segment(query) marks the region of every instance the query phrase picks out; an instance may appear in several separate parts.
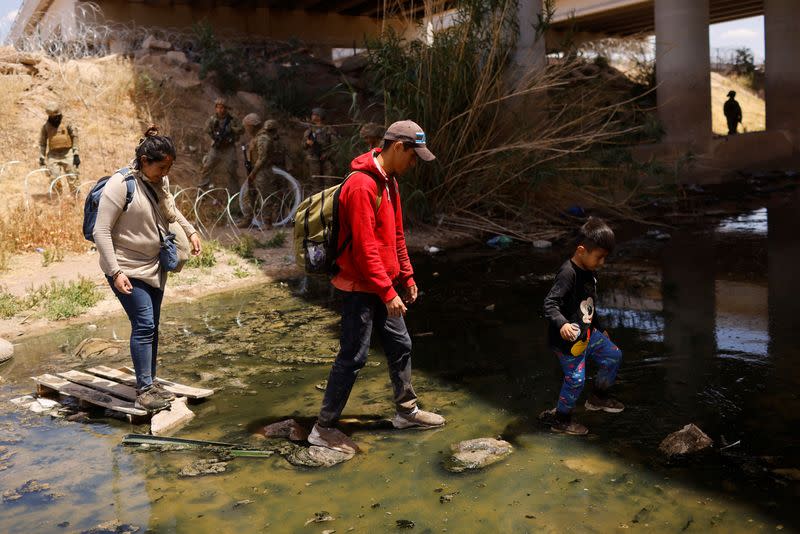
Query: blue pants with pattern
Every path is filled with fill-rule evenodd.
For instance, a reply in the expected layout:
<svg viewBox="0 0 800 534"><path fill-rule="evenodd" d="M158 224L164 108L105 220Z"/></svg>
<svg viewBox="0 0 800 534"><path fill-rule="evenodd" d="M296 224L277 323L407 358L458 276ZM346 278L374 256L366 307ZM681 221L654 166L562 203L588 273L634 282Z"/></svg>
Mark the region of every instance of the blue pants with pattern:
<svg viewBox="0 0 800 534"><path fill-rule="evenodd" d="M573 410L585 384L586 366L587 358L594 361L599 367L598 373L595 380L595 386L604 391L613 385L622 359L622 352L606 335L595 329L591 329L588 345L584 351L577 356L554 349L564 374L564 380L561 388L557 405L557 411L563 413L569 413Z"/></svg>

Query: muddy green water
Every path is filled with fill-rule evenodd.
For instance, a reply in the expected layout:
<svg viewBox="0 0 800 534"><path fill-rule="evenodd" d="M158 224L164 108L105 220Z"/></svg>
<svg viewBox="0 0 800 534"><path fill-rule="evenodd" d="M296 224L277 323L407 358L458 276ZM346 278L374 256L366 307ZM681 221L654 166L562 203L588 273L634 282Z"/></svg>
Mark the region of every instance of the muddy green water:
<svg viewBox="0 0 800 534"><path fill-rule="evenodd" d="M798 352L794 339L800 241L794 236L794 201L753 207L739 216L695 220L663 242L631 234L601 276L603 311L625 356L616 393L628 408L619 415L576 413L592 432L586 439L554 435L536 425L536 413L553 405L561 381L556 362L547 350L540 308L551 275L565 256L565 249L542 252L519 248L498 252L479 248L416 259L422 297L407 317L415 344L415 386L425 406L449 418L446 428L427 432L348 428L364 452L345 464L320 470L294 468L281 458L234 459L225 473L195 478L178 477L181 468L206 454L194 452L145 452L119 445L124 434L146 430L95 412L90 423L74 423L15 409L7 400L32 391L31 375L99 364L126 364L127 352L108 361L75 361L71 351L84 337L128 338L128 322L120 317L99 322L97 331L80 326L20 343L14 359L0 367L0 448L2 491L16 488L34 478L51 489L0 504L0 532L80 532L112 519L154 532L229 533L270 532L395 532L398 520L413 520L415 532L610 532L636 528L657 532L711 532L793 531L798 525L798 484L775 470L798 468ZM329 364L297 361L296 357L333 357L337 349L338 319L335 300L295 297L291 282L164 308L161 333L161 376L219 389L207 402L192 406L198 417L176 434L181 437L259 444L253 432L267 423L291 416L306 424L315 416L323 393L314 387L327 378ZM376 346L355 387L344 416L364 420L391 415L390 387L381 352ZM515 454L481 472L455 475L440 468L452 442L497 435L513 442ZM690 462L668 464L655 450L663 437L691 421L702 427L718 443L741 443ZM328 512L335 521L305 524L320 511Z"/></svg>

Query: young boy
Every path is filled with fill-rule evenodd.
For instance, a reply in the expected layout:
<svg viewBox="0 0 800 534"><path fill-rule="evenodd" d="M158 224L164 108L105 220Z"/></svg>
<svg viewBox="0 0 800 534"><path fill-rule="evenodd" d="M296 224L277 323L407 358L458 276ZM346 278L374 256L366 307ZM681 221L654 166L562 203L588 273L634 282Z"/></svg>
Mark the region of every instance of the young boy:
<svg viewBox="0 0 800 534"><path fill-rule="evenodd" d="M593 390L585 404L587 410L615 413L623 411L623 404L609 396L608 390L614 383L622 356L620 349L611 342L606 332L599 326L596 311L597 292L595 272L602 267L608 254L613 251L615 244L614 232L602 219L592 217L581 227L576 249L571 259L565 262L558 271L553 285L544 302L544 312L549 322L549 345L558 358L564 374L564 378L556 408L543 412L539 417L551 425L553 431L576 435L584 435L589 432L585 426L572 419L571 414L584 387L587 358L595 361L599 367Z"/></svg>

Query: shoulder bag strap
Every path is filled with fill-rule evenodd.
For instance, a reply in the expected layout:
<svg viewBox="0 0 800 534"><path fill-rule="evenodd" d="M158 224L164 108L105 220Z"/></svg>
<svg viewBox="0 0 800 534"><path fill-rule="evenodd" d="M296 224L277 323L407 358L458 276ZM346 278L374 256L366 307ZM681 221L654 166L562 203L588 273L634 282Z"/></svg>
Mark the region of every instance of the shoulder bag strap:
<svg viewBox="0 0 800 534"><path fill-rule="evenodd" d="M168 228L168 224L166 223L166 219L161 212L158 206L157 195L151 185L143 179L141 180L145 187L145 194L148 198L153 212L159 234L160 242L164 242L164 234L169 230L163 231L159 223L159 219L165 224L165 228Z"/></svg>

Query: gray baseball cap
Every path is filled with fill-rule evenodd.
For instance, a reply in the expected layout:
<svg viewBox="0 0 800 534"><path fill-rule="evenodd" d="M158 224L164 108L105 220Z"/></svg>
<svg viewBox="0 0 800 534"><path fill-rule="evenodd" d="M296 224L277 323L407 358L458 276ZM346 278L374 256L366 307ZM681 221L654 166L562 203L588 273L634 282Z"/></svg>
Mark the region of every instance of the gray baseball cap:
<svg viewBox="0 0 800 534"><path fill-rule="evenodd" d="M432 161L436 159L434 154L426 148L426 134L419 125L410 120L403 120L391 124L384 134L384 140L395 141L400 141L414 145L414 149L418 156L424 161Z"/></svg>

